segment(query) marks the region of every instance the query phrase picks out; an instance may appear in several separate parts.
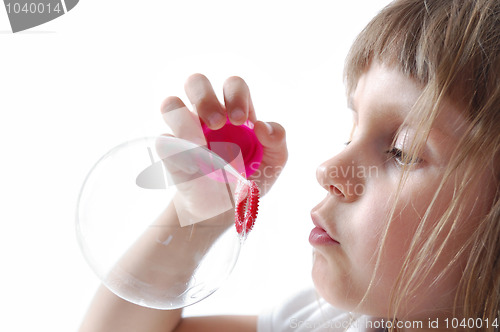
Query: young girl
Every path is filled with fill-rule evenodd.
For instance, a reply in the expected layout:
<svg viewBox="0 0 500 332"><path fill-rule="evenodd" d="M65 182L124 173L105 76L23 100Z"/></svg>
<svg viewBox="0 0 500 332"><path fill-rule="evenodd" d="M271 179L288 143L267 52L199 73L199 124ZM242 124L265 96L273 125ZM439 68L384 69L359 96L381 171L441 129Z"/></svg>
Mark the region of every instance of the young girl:
<svg viewBox="0 0 500 332"><path fill-rule="evenodd" d="M345 73L348 101L354 120L352 135L343 151L320 165L317 171L318 182L326 191L326 198L313 209L310 242L314 249L313 279L316 289L300 293L273 311L264 313L258 317L182 317L182 310L164 311L138 307L115 296L104 288L100 288L80 331L308 331L321 330L356 331L463 330L498 331L500 290L500 203L498 198L500 159L500 2L496 0L399 0L390 4L373 19L357 38L347 58ZM212 129L220 128L228 115L232 123L240 125L248 118L255 123L255 133L264 146L263 167L274 167L279 173L287 158L284 129L278 124L257 121L248 88L243 80L237 77L228 78L224 86L224 105L218 101L208 80L203 75L194 75L186 82L186 91L200 118ZM170 96L162 105L162 112L185 107L181 100Z"/></svg>

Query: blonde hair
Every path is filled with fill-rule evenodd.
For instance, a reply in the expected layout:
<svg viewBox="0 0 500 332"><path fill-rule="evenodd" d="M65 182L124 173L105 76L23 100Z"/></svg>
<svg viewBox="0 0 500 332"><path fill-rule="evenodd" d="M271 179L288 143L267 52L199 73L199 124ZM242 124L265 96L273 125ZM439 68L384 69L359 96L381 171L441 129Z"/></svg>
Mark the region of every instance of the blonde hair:
<svg viewBox="0 0 500 332"><path fill-rule="evenodd" d="M419 82L423 87L423 92L406 121L417 124L418 137L409 145L408 162L416 158L426 139L445 97L460 106L468 125L466 132L458 144L441 184L420 223L391 294L390 318L395 319L404 298L409 298L434 265L456 229L458 216L469 216L460 203L466 198L467 190L478 177L487 170L493 170L496 192L488 213L482 217L468 241L461 246L444 271L437 276L436 281L464 254L467 262L456 293L453 313L460 311L461 317L488 319L490 323L499 317L500 285L500 206L498 188L500 145L500 0L397 0L388 5L368 24L355 41L347 58L344 75L348 96L352 95L360 77L374 61L399 69L405 75ZM468 160L463 179L455 182L455 194L448 208L439 220L435 222L431 232L423 234L424 225L431 223L428 217L444 183L449 180L452 172L463 165ZM409 171L404 168L396 197L398 197ZM393 208L381 242L382 247L394 212ZM438 235L444 236L445 241L436 244ZM489 329L483 327L476 330L496 330L490 325ZM379 252L376 268L381 264Z"/></svg>

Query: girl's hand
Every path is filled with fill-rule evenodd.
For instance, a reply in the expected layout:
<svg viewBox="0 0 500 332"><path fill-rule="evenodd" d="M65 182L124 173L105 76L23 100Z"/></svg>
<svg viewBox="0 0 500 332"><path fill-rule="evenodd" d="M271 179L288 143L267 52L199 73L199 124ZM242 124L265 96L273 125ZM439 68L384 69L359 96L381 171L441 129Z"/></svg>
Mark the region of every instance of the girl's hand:
<svg viewBox="0 0 500 332"><path fill-rule="evenodd" d="M254 130L257 137L263 146L263 157L260 168L249 178L257 183L263 196L271 188L286 163L288 155L285 138L285 130L279 123L258 121L250 95L249 89L244 80L239 77L234 76L227 79L223 85L224 103L219 102L208 79L203 74L194 74L189 77L185 84L185 91L193 107L194 112L190 111L178 97L167 97L162 104L161 109L164 118L176 137L188 140L200 145L205 145L206 141L201 129L199 118L212 130L220 129L225 123L228 115L232 124L241 125L248 120L254 123Z"/></svg>

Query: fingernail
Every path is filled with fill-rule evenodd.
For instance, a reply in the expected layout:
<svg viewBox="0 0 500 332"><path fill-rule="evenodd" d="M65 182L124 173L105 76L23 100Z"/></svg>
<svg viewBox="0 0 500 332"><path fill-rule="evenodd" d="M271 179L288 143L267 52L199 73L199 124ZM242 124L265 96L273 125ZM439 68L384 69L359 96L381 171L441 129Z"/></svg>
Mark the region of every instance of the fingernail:
<svg viewBox="0 0 500 332"><path fill-rule="evenodd" d="M220 113L216 112L211 114L210 114L208 118L208 121L211 126L216 126L222 122L223 118L223 117Z"/></svg>
<svg viewBox="0 0 500 332"><path fill-rule="evenodd" d="M238 108L236 110L235 108L231 114L231 119L235 121L238 121L242 120L245 116L245 112L242 110Z"/></svg>
<svg viewBox="0 0 500 332"><path fill-rule="evenodd" d="M273 132L273 128L269 123L265 122L264 123L266 126L268 130L269 135L271 135Z"/></svg>

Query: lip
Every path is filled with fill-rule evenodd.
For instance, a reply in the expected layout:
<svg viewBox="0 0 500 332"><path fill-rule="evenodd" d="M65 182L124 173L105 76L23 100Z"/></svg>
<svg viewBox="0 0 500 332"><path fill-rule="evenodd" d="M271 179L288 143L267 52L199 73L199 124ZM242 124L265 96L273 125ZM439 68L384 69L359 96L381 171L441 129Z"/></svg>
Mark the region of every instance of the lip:
<svg viewBox="0 0 500 332"><path fill-rule="evenodd" d="M311 245L336 245L341 244L333 238L329 234L322 225L321 219L315 214L311 213L311 216L313 223L316 226L312 230L309 237L309 241Z"/></svg>

